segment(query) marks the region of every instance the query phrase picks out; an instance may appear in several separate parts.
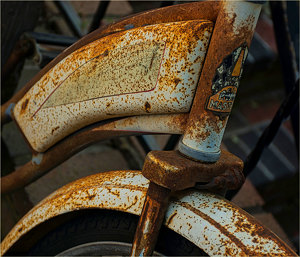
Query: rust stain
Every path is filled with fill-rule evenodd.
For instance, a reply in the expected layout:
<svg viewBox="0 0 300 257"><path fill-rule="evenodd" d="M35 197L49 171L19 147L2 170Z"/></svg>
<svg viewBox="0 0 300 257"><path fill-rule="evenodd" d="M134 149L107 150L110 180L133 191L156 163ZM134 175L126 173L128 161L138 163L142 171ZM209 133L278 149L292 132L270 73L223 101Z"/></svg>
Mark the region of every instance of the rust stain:
<svg viewBox="0 0 300 257"><path fill-rule="evenodd" d="M116 189L112 190L108 188L107 188L110 194L114 195L118 197L120 197L120 192L115 190Z"/></svg>
<svg viewBox="0 0 300 257"><path fill-rule="evenodd" d="M59 129L59 126L56 127L52 129L51 134L52 134L57 130Z"/></svg>
<svg viewBox="0 0 300 257"><path fill-rule="evenodd" d="M108 56L109 52L109 50L107 49L103 52L102 56L105 56L103 57Z"/></svg>
<svg viewBox="0 0 300 257"><path fill-rule="evenodd" d="M150 106L149 102L145 102L145 106L144 104L145 110L148 114L149 113L151 109L151 104Z"/></svg>
<svg viewBox="0 0 300 257"><path fill-rule="evenodd" d="M89 200L93 200L96 196L96 194L92 194L94 195L88 195L88 198Z"/></svg>
<svg viewBox="0 0 300 257"><path fill-rule="evenodd" d="M243 250L245 256L257 256L257 252L253 251L245 246L239 239L227 230L225 229L218 223L210 217L204 213L193 207L189 204L178 201L177 203L182 206L190 210L201 217L205 220L209 222L210 224L214 226L225 235L241 249ZM230 249L227 250L230 251Z"/></svg>
<svg viewBox="0 0 300 257"><path fill-rule="evenodd" d="M23 102L21 106L21 110L20 114L23 114L25 112L29 102L29 99L26 98Z"/></svg>
<svg viewBox="0 0 300 257"><path fill-rule="evenodd" d="M133 203L124 208L125 211L131 208L132 208L132 206L136 205L137 201L138 203L138 199L135 195Z"/></svg>
<svg viewBox="0 0 300 257"><path fill-rule="evenodd" d="M174 79L175 86L177 86L181 81L181 79L177 78Z"/></svg>
<svg viewBox="0 0 300 257"><path fill-rule="evenodd" d="M169 218L167 221L167 225L171 223L173 219L177 214L177 212L174 212Z"/></svg>

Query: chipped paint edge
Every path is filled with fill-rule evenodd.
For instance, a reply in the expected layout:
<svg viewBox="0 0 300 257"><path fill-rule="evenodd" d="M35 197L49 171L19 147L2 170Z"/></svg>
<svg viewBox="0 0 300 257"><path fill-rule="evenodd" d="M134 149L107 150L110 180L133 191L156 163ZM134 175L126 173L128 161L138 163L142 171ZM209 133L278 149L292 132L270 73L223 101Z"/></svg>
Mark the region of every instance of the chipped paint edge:
<svg viewBox="0 0 300 257"><path fill-rule="evenodd" d="M165 218L165 225L193 243L210 255L236 255L240 256L249 255L261 255L284 256L296 254L275 235L256 221L253 217L223 198L203 192L191 190L181 192L173 197L169 205ZM1 243L1 255L7 252L21 237L40 224L58 215L76 210L93 208L108 209L126 212L137 215L141 213L149 181L141 175L140 171L114 171L92 175L73 182L56 191L42 201L21 219ZM255 233L249 228L255 229L261 233Z"/></svg>

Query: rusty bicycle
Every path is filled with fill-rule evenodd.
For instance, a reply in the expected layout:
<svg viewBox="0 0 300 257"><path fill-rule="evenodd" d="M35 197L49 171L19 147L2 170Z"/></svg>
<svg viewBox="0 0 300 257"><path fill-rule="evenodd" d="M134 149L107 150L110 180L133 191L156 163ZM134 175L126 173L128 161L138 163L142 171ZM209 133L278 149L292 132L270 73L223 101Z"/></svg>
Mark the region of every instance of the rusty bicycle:
<svg viewBox="0 0 300 257"><path fill-rule="evenodd" d="M32 151L32 160L12 173L1 178L1 189L3 193L27 185L90 144L113 137L148 134L183 134L178 151L152 151L147 156L142 171L116 171L97 174L72 182L53 193L37 205L18 222L1 244L1 255L121 255L141 256L156 255L213 255L292 256L297 255L283 241L240 208L221 197L227 189L238 189L244 182L242 161L231 153L220 149L221 141L239 84L251 40L261 8L261 1L233 1L211 2L189 3L157 9L135 15L97 30L84 37L67 49L44 68L14 96L1 107L1 119L3 123L13 118Z"/></svg>

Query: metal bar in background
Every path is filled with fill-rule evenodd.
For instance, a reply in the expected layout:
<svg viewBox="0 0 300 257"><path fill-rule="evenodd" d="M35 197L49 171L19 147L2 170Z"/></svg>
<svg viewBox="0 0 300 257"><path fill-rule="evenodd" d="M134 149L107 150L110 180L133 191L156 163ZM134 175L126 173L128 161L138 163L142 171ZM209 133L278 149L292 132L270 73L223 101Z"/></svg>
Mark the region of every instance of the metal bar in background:
<svg viewBox="0 0 300 257"><path fill-rule="evenodd" d="M69 46L75 43L79 39L76 37L67 36L63 35L60 35L49 33L31 32L29 32L25 34L34 39L37 43L52 45L61 46Z"/></svg>
<svg viewBox="0 0 300 257"><path fill-rule="evenodd" d="M81 20L77 13L69 2L65 1L57 0L59 1L54 1L54 2L63 15L70 29L71 29L75 36L80 38L84 35L83 34L80 27L81 27Z"/></svg>
<svg viewBox="0 0 300 257"><path fill-rule="evenodd" d="M90 26L89 31L90 32L91 32L97 29L101 24L101 22L104 17L110 2L110 0L106 0L108 1L100 1L99 5L98 6L97 10L93 17L93 19Z"/></svg>
<svg viewBox="0 0 300 257"><path fill-rule="evenodd" d="M299 102L299 79L294 85L289 94L285 99L276 113L272 121L268 127L264 131L256 145L254 149L251 153L247 158L244 165L244 174L246 178L254 168L258 162L264 149L272 142L280 127L284 119L285 119L290 115L292 111Z"/></svg>
<svg viewBox="0 0 300 257"><path fill-rule="evenodd" d="M285 119L290 115L292 111L299 103L299 79L294 85L294 86L277 111L274 117L271 122L261 135L255 147L252 151L247 157L244 163L244 176L247 177L253 171L257 164L265 148L272 142L278 131L284 119ZM226 198L230 200L237 194L238 190L233 190L227 192Z"/></svg>
<svg viewBox="0 0 300 257"><path fill-rule="evenodd" d="M283 76L284 83L287 95L292 91L296 81L299 77L299 73L297 65L296 60L295 50L291 40L291 36L289 32L286 2L280 1L270 1L270 6L274 28L278 53L280 59ZM291 114L291 121L295 138L298 153L299 155L299 103Z"/></svg>

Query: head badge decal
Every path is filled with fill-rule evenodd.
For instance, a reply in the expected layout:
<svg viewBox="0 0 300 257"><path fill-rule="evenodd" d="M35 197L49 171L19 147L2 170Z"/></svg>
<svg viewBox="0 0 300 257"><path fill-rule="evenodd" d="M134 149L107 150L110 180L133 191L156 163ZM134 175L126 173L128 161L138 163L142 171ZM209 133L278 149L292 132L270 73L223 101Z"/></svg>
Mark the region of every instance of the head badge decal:
<svg viewBox="0 0 300 257"><path fill-rule="evenodd" d="M235 97L243 69L243 65L246 59L248 53L248 49L245 43L233 51L231 54L224 58L222 62L218 67L215 75L212 82L212 94L207 100L206 109L212 111L218 115L226 115L226 116L230 113Z"/></svg>

